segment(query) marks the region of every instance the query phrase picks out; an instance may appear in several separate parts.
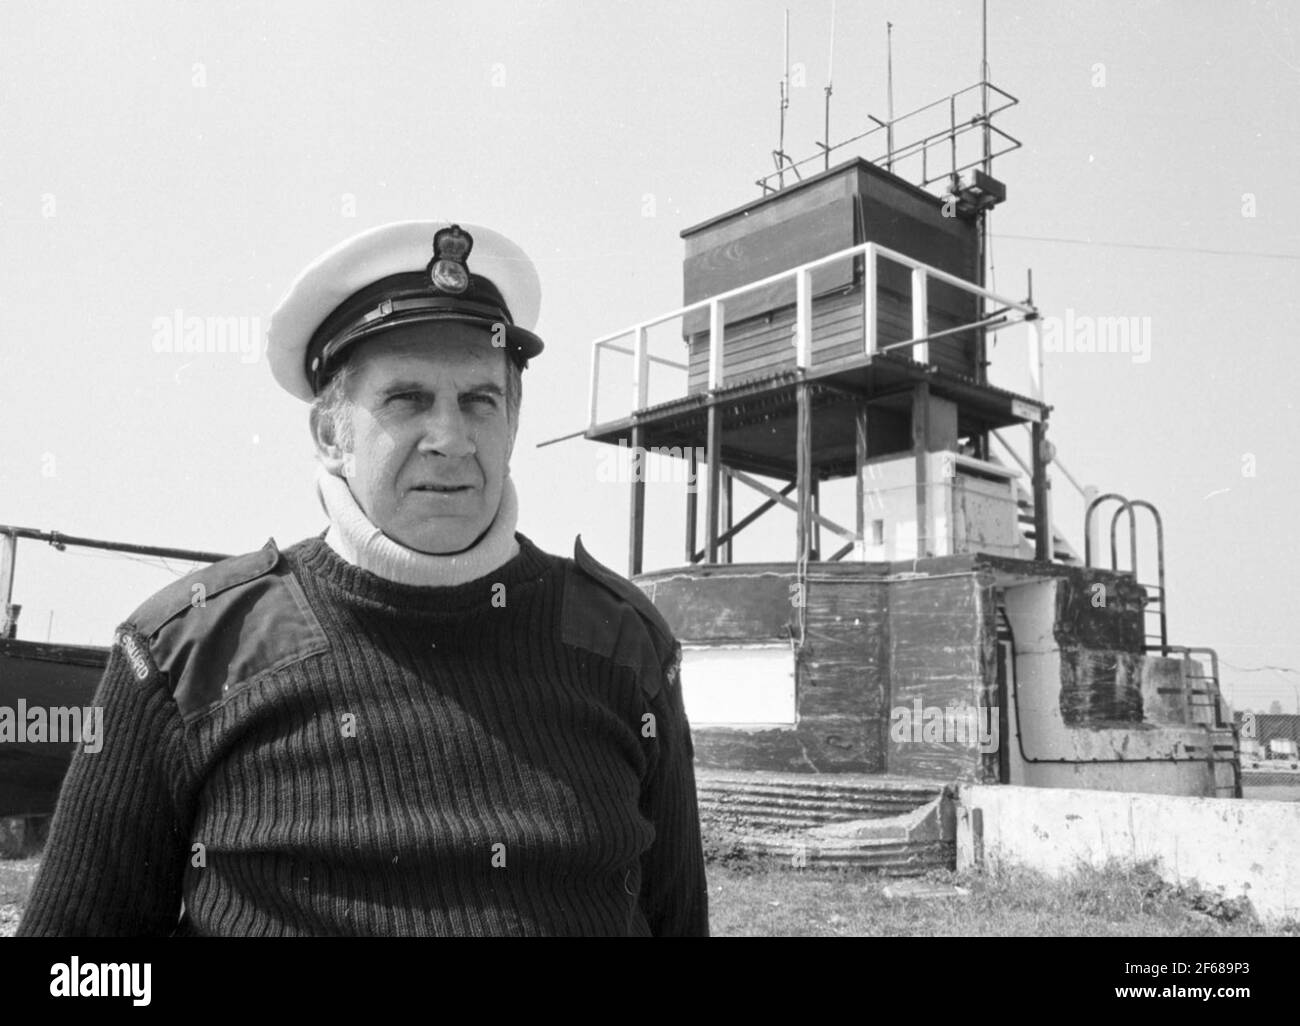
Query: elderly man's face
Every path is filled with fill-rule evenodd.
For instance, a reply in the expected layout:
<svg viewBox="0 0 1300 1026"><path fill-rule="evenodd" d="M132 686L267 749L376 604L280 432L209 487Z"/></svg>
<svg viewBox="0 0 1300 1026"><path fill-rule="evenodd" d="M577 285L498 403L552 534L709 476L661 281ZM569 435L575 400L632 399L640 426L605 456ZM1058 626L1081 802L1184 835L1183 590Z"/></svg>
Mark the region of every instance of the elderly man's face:
<svg viewBox="0 0 1300 1026"><path fill-rule="evenodd" d="M493 346L487 329L455 322L401 326L359 345L349 389L353 450L341 463L352 492L369 519L389 537L410 548L435 555L453 553L469 548L490 525L499 508L511 445L511 428L507 415L505 350Z"/></svg>

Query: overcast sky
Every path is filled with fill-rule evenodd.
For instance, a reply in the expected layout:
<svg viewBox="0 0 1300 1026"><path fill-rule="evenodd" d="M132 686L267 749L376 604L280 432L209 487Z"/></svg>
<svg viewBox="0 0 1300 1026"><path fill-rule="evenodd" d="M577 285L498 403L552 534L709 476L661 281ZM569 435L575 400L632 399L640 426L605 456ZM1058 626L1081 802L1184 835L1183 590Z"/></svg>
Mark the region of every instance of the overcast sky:
<svg viewBox="0 0 1300 1026"><path fill-rule="evenodd" d="M568 553L578 532L599 559L626 568L627 486L599 481L599 446L578 440L538 449L536 443L583 428L591 339L680 305L682 228L754 198L776 142L784 2L632 3L7 3L0 7L0 521L120 540L242 553L274 536L283 547L325 527L313 493L306 406L276 388L261 353L158 353L159 326L180 316L237 317L257 331L299 268L339 239L390 220L436 218L491 224L533 254L544 286L540 332L548 349L525 374L523 417L513 468L521 497L520 529L548 551ZM1047 316L1150 318L1150 353L1049 353L1046 372L1052 436L1064 465L1083 482L1154 502L1165 515L1171 641L1219 649L1227 688L1243 706L1296 705L1300 675L1250 668L1299 667L1296 450L1300 232L1293 173L1300 155L1300 17L1296 6L1262 2L1033 3L993 0L989 27L991 80L1022 100L999 123L1026 145L994 165L1009 194L993 219L996 285L1018 298L1032 266L1035 300ZM832 137L855 133L886 113L885 20L894 22L894 107L900 114L979 80L979 3L840 3L836 15ZM171 575L117 557L64 554L28 542L19 548L20 637L57 640L106 644L114 625ZM808 155L820 137L832 0L791 0L791 58L806 84L793 88L787 148ZM652 486L650 564L680 560L680 488ZM1059 526L1081 546L1080 516L1057 479ZM1022 366L1023 339L1008 332L996 357Z"/></svg>

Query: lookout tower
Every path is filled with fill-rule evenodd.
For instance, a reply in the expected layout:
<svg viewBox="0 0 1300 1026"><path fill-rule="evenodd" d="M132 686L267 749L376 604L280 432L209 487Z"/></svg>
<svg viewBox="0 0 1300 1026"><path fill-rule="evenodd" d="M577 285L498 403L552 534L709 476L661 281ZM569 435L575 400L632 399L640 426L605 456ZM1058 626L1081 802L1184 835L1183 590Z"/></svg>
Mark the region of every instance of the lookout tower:
<svg viewBox="0 0 1300 1026"><path fill-rule="evenodd" d="M936 110L951 116L946 130L890 151L877 163L858 156L781 188L762 178L762 197L685 230L684 307L597 342L593 358L591 417L586 437L643 451L683 452L694 480L701 457L707 474L702 539L694 487L687 492L686 559L691 563L730 562L730 540L749 524L733 521L731 495L736 482L797 513L792 557L798 561L885 560L945 555L977 549L1051 559L1045 468L1047 408L1043 398L1036 310L1030 300L1007 299L982 287L981 227L984 212L1005 198L1005 188L988 173L994 147L961 164L957 142L973 129L956 112L984 89L1000 100L984 122L1002 154L1020 143L992 127L992 116L1017 101L984 82L899 119L888 136ZM986 329L1024 324L1033 386L1026 395L998 387L989 380ZM1014 474L989 461L990 432L1017 424L1031 425L1031 496L1016 493ZM632 397L626 415L601 422L596 412L602 353L632 355ZM842 477L857 481L853 523L836 523L820 511L821 483ZM628 572L644 569L644 480L633 485ZM652 328L677 320L684 345L679 361L654 356L647 345ZM651 405L649 376L666 364L685 373L677 398ZM940 197L890 171L890 167L919 158L923 185L946 182L951 191ZM947 169L935 178L933 152L948 155ZM793 486L775 490L756 479L762 474Z"/></svg>
<svg viewBox="0 0 1300 1026"><path fill-rule="evenodd" d="M759 197L684 230L683 306L594 341L587 440L685 461L683 561L664 568L645 567L646 474L630 475L629 570L684 643L683 680L700 766L720 770L850 773L1203 794L1239 794L1235 740L1218 692L1217 672L1167 640L1163 555L1156 581L1138 580L1138 513L1150 512L1160 544L1160 516L1147 504L1085 490L1084 559L1052 525L1050 470L1069 481L1049 442L1038 314L1027 279L1023 297L985 286L985 217L1008 193L992 172L992 160L1020 146L993 118L1019 101L985 80L794 164L778 153L778 171L758 180ZM794 514L787 546L769 539L761 561L734 561L734 540L779 508ZM1087 565L1099 551L1096 508L1113 499L1110 567ZM850 512L831 515L822 493L836 482L851 484ZM756 493L757 505L739 516L736 486ZM1129 528L1130 563L1119 559L1118 527ZM619 375L613 407L608 401L611 372Z"/></svg>

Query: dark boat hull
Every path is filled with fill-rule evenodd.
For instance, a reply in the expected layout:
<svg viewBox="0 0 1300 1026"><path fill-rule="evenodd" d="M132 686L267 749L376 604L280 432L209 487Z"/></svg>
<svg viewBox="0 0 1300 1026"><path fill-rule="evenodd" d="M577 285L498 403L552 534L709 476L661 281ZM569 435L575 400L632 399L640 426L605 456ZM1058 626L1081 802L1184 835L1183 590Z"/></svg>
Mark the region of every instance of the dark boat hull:
<svg viewBox="0 0 1300 1026"><path fill-rule="evenodd" d="M21 700L27 708L89 707L108 658L108 648L46 644L19 640L0 640L0 706L17 712ZM0 816L38 816L52 813L74 749L73 743L6 740L0 743Z"/></svg>

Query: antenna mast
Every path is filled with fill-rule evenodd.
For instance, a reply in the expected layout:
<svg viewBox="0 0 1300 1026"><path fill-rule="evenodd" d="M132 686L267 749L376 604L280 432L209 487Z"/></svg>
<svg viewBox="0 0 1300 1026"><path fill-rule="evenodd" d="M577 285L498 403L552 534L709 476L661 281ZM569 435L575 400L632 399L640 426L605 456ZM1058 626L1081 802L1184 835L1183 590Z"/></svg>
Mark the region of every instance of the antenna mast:
<svg viewBox="0 0 1300 1026"><path fill-rule="evenodd" d="M824 126L824 141L821 145L824 150L825 164L825 169L829 169L831 148L830 137L830 114L831 98L833 90L833 62L835 31L836 0L832 0L828 62L827 83L825 87Z"/></svg>
<svg viewBox="0 0 1300 1026"><path fill-rule="evenodd" d="M982 47L980 82L983 157L982 168L985 175L991 176L991 149L988 82L989 78L987 0L981 0L981 15ZM988 286L988 263L989 239L988 210L980 209L977 214L977 238L978 252L977 283L982 289ZM986 382L989 365L988 350L989 328L981 328L976 335L978 376ZM983 459L988 459L990 442L987 433L979 438L977 455ZM987 309L984 297L980 295L976 302L977 317L982 321ZM996 343L996 329L993 333Z"/></svg>
<svg viewBox="0 0 1300 1026"><path fill-rule="evenodd" d="M784 135L786 110L789 104L789 9L784 11L784 53L783 74L780 87L780 121L778 150L776 156L778 167L778 179L780 188L784 188L784 171L786 156L784 149Z"/></svg>
<svg viewBox="0 0 1300 1026"><path fill-rule="evenodd" d="M991 176L991 163L992 159L989 106L989 81L987 0L982 0L981 10L982 28L981 91L981 110L983 155L982 168L985 175ZM978 215L979 267L979 285L984 288L987 284L988 239L988 211L981 209Z"/></svg>
<svg viewBox="0 0 1300 1026"><path fill-rule="evenodd" d="M984 164L983 169L986 174L991 174L991 143L990 136L988 82L989 78L987 4L987 0L982 0L982 52L981 75L982 116L983 124L983 152Z"/></svg>
<svg viewBox="0 0 1300 1026"><path fill-rule="evenodd" d="M892 22L887 22L887 102L888 106L887 117L887 146L886 169L892 172L894 145L894 111L892 73Z"/></svg>

